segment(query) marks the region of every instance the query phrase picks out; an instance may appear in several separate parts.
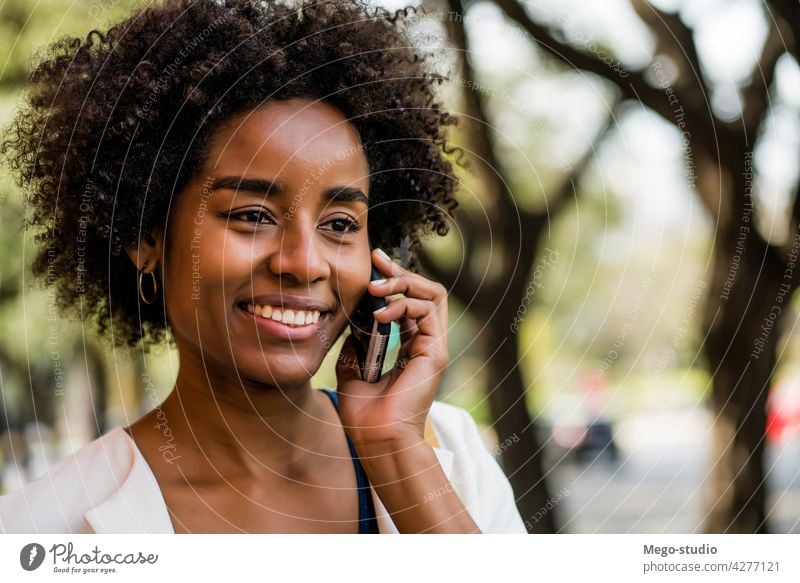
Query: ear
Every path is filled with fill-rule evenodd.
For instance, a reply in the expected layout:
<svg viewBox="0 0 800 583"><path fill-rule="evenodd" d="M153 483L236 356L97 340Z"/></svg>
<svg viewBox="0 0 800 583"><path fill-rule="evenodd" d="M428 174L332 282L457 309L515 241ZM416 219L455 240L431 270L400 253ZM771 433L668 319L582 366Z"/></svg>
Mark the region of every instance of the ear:
<svg viewBox="0 0 800 583"><path fill-rule="evenodd" d="M151 234L143 234L139 242L138 246L133 248L127 247L125 249L129 257L136 267L137 271L142 270L147 273L153 272L157 267L159 262L163 256L163 234L159 231L155 231Z"/></svg>

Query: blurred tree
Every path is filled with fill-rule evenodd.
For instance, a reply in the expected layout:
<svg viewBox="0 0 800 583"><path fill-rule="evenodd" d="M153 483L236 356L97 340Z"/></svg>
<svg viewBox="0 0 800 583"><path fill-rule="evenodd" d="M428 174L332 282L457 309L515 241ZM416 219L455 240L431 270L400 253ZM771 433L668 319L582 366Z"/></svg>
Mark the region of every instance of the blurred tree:
<svg viewBox="0 0 800 583"><path fill-rule="evenodd" d="M448 37L456 55L456 67L460 76L458 87L464 89L459 96L464 111L453 110L463 128L464 149L475 175L479 179L480 205L462 204L456 217L463 243L462 257L466 268L443 261L439 253L422 253L421 263L433 278L443 283L481 324L480 336L490 383L487 396L495 430L501 443L513 436L515 445L501 451L503 466L514 488L519 509L531 533L550 533L556 531L555 511L541 513L542 508L552 508L543 466L543 449L537 436L537 425L527 409L529 387L525 383L519 365L521 358L516 325L521 307L533 300L528 290L534 276L535 263L552 218L570 198L576 195L576 182L595 156L598 147L612 126L613 110L597 136L558 187L547 193L541 208L528 208L519 201L529 193L521 189L537 182L532 179L519 183L517 189L512 188L512 176L519 178L520 174L511 172L498 153L493 124L487 111L487 97L470 61L469 41L464 27L463 8L460 0L448 0Z"/></svg>
<svg viewBox="0 0 800 583"><path fill-rule="evenodd" d="M61 326L59 313L52 309L51 298L39 290L32 290L28 264L36 246L32 233L21 231L25 221L24 193L13 182L4 163L0 176L0 326L6 333L0 336L0 390L3 398L0 404L0 430L9 429L17 440L24 440L24 427L33 421L54 427L57 413L62 414L63 394L58 385L63 382L63 373L77 356L81 359L75 362L84 369L93 397L81 405L92 409L83 418L92 419L91 435L102 433L106 427L105 417L107 384L104 360L106 356L93 345L87 345L84 354L83 323ZM6 0L0 3L0 126L9 123L20 95L25 90L31 68L46 45L64 35L86 35L91 28L102 28L138 3L134 0L114 0L77 3L60 0Z"/></svg>
<svg viewBox="0 0 800 583"><path fill-rule="evenodd" d="M764 446L767 395L776 363L776 348L785 307L800 281L796 266L800 236L800 198L795 190L789 237L785 243L776 243L760 232L753 202L752 161L754 151L770 112L777 67L780 57L798 59L800 36L800 4L791 0L764 1L761 5L770 28L751 78L738 89L742 106L737 119L724 119L708 104L713 85L697 51L695 33L678 13L667 13L642 0L632 0L632 5L655 39L655 52L648 65L630 70L623 68L607 48L585 43L579 49L559 23L541 20L516 0L494 0L508 18L520 26L541 51L573 68L598 76L614 86L624 99L637 101L652 109L680 131L687 176L715 225L713 270L706 300L703 349L713 376L711 398L714 421L714 463L710 469L708 518L705 527L710 532L764 532L768 530L765 507Z"/></svg>

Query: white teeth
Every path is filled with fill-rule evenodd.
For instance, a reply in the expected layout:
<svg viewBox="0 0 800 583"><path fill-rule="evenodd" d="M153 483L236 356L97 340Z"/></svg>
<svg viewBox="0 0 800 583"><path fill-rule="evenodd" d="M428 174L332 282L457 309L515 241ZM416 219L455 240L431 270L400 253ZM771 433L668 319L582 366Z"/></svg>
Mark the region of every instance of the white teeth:
<svg viewBox="0 0 800 583"><path fill-rule="evenodd" d="M263 305L247 304L247 310L248 312L266 319L270 319L291 326L302 326L316 323L320 317L320 313L318 310L308 311L302 310L284 309L267 305Z"/></svg>

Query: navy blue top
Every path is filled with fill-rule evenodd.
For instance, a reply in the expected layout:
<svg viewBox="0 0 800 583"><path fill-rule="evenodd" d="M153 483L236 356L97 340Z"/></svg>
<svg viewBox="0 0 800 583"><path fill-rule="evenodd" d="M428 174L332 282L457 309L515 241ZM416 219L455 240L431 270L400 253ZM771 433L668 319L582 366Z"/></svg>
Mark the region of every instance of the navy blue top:
<svg viewBox="0 0 800 583"><path fill-rule="evenodd" d="M367 475L363 469L350 438L346 436L348 446L355 468L359 500L359 534L378 534L378 530L374 507ZM326 393L333 403L338 413L338 393L333 389L321 389Z"/></svg>

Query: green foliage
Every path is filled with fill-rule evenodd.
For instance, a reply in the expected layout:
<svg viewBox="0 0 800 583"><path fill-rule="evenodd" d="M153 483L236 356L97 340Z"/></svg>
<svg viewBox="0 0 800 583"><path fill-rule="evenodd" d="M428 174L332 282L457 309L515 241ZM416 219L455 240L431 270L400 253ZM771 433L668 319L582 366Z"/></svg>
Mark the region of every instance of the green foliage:
<svg viewBox="0 0 800 583"><path fill-rule="evenodd" d="M32 65L31 61L43 46L64 36L84 36L93 28L102 29L115 19L129 11L131 7L142 4L131 0L88 0L84 2L75 2L64 0L41 0L34 2L27 0L7 0L0 4L0 63L4 64L0 72L0 86L6 90L20 90L24 85Z"/></svg>

